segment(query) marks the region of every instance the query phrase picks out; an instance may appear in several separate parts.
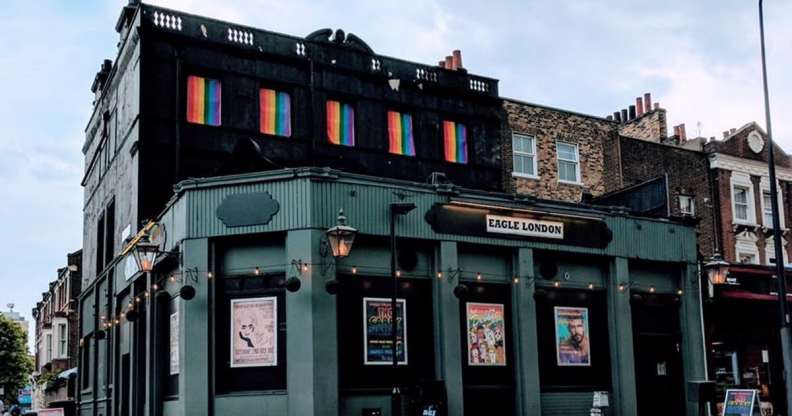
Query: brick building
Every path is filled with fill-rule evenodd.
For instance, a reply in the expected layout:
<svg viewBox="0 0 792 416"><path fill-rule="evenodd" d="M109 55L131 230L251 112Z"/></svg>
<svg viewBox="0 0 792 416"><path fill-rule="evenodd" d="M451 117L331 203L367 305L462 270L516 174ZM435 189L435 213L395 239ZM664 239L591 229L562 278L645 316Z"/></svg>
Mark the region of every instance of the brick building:
<svg viewBox="0 0 792 416"><path fill-rule="evenodd" d="M706 273L702 273L702 284L706 288L704 310L710 378L716 381L721 396L726 388L739 386L758 389L765 406L775 406L775 412L784 414L783 387L779 372L770 369L780 367L781 355L776 314L777 284L773 266L776 261L772 237L772 220L767 161L768 154L766 133L754 122L724 132L722 139L687 138L684 125L673 126L673 135L667 135L665 109L656 105L647 112L636 111L637 104L644 100L638 98L635 105L610 117L619 123L619 136L612 146L606 146L606 194L595 199L595 203L624 205L636 212L652 215L689 217L695 221L697 229L699 257L702 268L717 253L727 262L727 272L720 281L709 281ZM774 149L778 183L781 226L784 230L784 263L789 264L790 242L786 221L789 217L792 185L792 159L777 145Z"/></svg>
<svg viewBox="0 0 792 416"><path fill-rule="evenodd" d="M579 202L589 197L601 195L606 191L605 148L617 135L617 123L608 119L505 98L503 104L508 120L509 128L504 143L503 158L507 176L504 180L511 192L540 198L570 202Z"/></svg>
<svg viewBox="0 0 792 416"><path fill-rule="evenodd" d="M67 266L57 270L57 279L49 283L48 291L42 293L42 299L36 305L32 313L35 320L35 367L34 374L37 380L33 393L34 399L33 408L64 407L69 412L73 412L74 402L74 394L73 381L76 377L76 368L78 363L79 337L77 302L81 289L82 249L67 255Z"/></svg>

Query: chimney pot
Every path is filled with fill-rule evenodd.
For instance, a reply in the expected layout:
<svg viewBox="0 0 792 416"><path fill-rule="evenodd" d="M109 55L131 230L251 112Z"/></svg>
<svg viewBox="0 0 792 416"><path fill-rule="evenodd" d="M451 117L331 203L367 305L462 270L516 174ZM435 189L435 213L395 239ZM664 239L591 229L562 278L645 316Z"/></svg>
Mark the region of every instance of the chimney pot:
<svg viewBox="0 0 792 416"><path fill-rule="evenodd" d="M621 123L622 119L621 120L621 115L619 111L617 111L613 113L613 116L614 120L620 123Z"/></svg>
<svg viewBox="0 0 792 416"><path fill-rule="evenodd" d="M650 112L652 108L652 106L651 93L645 93L644 96L644 107L646 112Z"/></svg>
<svg viewBox="0 0 792 416"><path fill-rule="evenodd" d="M629 108L629 116L630 120L632 120L636 118L636 106L634 105L630 105Z"/></svg>
<svg viewBox="0 0 792 416"><path fill-rule="evenodd" d="M441 68L445 68L445 60L441 60L438 62L438 66Z"/></svg>
<svg viewBox="0 0 792 416"><path fill-rule="evenodd" d="M736 132L736 128L731 128L729 131L730 134L734 134Z"/></svg>
<svg viewBox="0 0 792 416"><path fill-rule="evenodd" d="M654 110L658 110L660 108L660 104L661 103L657 102L653 104L653 108Z"/></svg>
<svg viewBox="0 0 792 416"><path fill-rule="evenodd" d="M687 139L685 125L684 123L683 123L679 125L680 136L680 140L682 141L686 141Z"/></svg>
<svg viewBox="0 0 792 416"><path fill-rule="evenodd" d="M451 55L445 57L445 68L448 69L455 69L453 66L453 59Z"/></svg>
<svg viewBox="0 0 792 416"><path fill-rule="evenodd" d="M678 125L677 126L673 126L673 132L674 136L680 137L680 129Z"/></svg>
<svg viewBox="0 0 792 416"><path fill-rule="evenodd" d="M644 109L643 102L641 98L642 97L637 97L636 100L636 111L637 117L641 117L644 113Z"/></svg>
<svg viewBox="0 0 792 416"><path fill-rule="evenodd" d="M621 112L621 119L623 123L626 123L628 120L628 110L626 109L622 109Z"/></svg>
<svg viewBox="0 0 792 416"><path fill-rule="evenodd" d="M461 50L452 50L453 70L461 69L463 68Z"/></svg>
<svg viewBox="0 0 792 416"><path fill-rule="evenodd" d="M723 137L724 139L728 138L729 134L729 133L728 129L727 131L723 131Z"/></svg>
<svg viewBox="0 0 792 416"><path fill-rule="evenodd" d="M614 118L614 116L612 115L607 115L606 118L606 120L613 120Z"/></svg>

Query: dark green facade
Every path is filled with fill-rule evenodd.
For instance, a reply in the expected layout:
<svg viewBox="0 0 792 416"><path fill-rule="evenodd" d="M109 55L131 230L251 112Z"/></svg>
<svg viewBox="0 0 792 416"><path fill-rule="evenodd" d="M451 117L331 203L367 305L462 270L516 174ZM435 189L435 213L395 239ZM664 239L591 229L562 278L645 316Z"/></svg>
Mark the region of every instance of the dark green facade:
<svg viewBox="0 0 792 416"><path fill-rule="evenodd" d="M157 221L168 237L160 240L163 254L150 277L140 273L124 275L122 259L115 264L114 282L88 288L83 301L83 334L102 326L101 319L90 319L91 298L100 300L96 316L103 316L105 304L122 313L133 302L142 316L132 323L122 317L103 340L87 337L93 370L105 375L82 392L80 414L245 415L359 415L364 408L380 408L389 415L389 367L360 365L359 344L360 296L381 296L376 287L389 279L388 207L391 202L414 202L418 208L397 221L398 249L415 253L412 270L400 271L407 305L408 357L419 364L400 374L405 385L427 378L443 381L450 415L479 414L482 403L521 415L588 415L594 391L609 391L612 415L634 415L654 397L644 379L645 328L638 323L648 311L672 311L670 338L676 343L680 374L671 391L660 392L694 415L698 404L684 400L687 382L705 377L694 227L669 221L643 219L605 210L533 200L517 200L507 195L360 176L327 169L305 168L184 181L176 187L176 195ZM613 238L601 248L510 235L437 233L425 215L436 205L528 216L539 213L566 220L604 222ZM261 293L278 297L279 366L244 372L228 369L227 297L246 298ZM467 363L464 302L493 301L505 304L507 365L500 368L471 368ZM590 367L557 369L548 357L549 310L567 304L588 307L591 327ZM360 233L349 257L334 262L321 245L327 229L335 224L339 208ZM237 207L236 220L249 225L228 226L221 205L266 193L278 204L277 212L268 219L258 214L268 205ZM178 375L169 375L169 315L178 310ZM295 292L284 291L277 284L290 276L300 278L301 288ZM657 375L674 376L674 361L657 361ZM177 296L182 285L194 286L197 295L187 302ZM337 296L327 293L325 283L336 278L344 282ZM471 289L469 298L459 300L453 291L461 282ZM101 401L94 391L112 391ZM659 314L648 326L664 320ZM160 280L160 291L151 289Z"/></svg>

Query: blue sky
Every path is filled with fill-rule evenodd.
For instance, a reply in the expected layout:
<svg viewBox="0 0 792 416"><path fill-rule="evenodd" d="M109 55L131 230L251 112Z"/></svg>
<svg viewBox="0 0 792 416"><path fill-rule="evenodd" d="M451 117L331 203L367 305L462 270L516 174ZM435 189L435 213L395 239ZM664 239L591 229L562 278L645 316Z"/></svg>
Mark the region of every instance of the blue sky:
<svg viewBox="0 0 792 416"><path fill-rule="evenodd" d="M635 97L649 91L668 110L669 126L686 122L688 135L721 136L720 132L755 120L763 124L757 2L744 0L590 1L486 1L312 2L304 0L155 0L151 3L285 33L303 36L322 27L341 28L362 38L378 53L426 63L435 63L454 49L462 49L464 65L474 73L498 78L503 96L603 116L633 103ZM92 100L90 85L102 59L115 57L116 34L113 27L124 1L5 0L0 11L0 72L4 100L0 100L0 181L4 203L0 204L1 226L0 310L11 302L30 319L30 310L67 259L64 255L81 247L83 156L80 151ZM792 61L792 1L767 0L766 11L769 71L775 139L786 149L792 150L792 77L788 76Z"/></svg>

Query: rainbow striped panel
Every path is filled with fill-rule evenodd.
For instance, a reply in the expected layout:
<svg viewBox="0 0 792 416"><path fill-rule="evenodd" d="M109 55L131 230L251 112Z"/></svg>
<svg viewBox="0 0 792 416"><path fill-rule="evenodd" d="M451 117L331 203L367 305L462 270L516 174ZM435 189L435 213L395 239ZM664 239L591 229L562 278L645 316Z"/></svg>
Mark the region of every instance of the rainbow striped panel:
<svg viewBox="0 0 792 416"><path fill-rule="evenodd" d="M388 111L387 115L388 123L389 145L389 152L394 154L410 156L416 156L414 140L412 118L410 114L406 114L393 111Z"/></svg>
<svg viewBox="0 0 792 416"><path fill-rule="evenodd" d="M443 121L444 155L446 161L457 163L468 163L467 138L467 130L465 125L451 121Z"/></svg>
<svg viewBox="0 0 792 416"><path fill-rule="evenodd" d="M262 88L260 92L260 133L285 137L291 137L291 108L290 95L285 92Z"/></svg>
<svg viewBox="0 0 792 416"><path fill-rule="evenodd" d="M327 136L329 143L338 145L351 146L355 146L355 132L354 111L353 107L349 104L329 99L326 103L327 125Z"/></svg>
<svg viewBox="0 0 792 416"><path fill-rule="evenodd" d="M202 77L190 75L187 79L187 122L217 126L221 125L221 86L220 81Z"/></svg>

